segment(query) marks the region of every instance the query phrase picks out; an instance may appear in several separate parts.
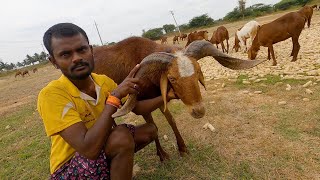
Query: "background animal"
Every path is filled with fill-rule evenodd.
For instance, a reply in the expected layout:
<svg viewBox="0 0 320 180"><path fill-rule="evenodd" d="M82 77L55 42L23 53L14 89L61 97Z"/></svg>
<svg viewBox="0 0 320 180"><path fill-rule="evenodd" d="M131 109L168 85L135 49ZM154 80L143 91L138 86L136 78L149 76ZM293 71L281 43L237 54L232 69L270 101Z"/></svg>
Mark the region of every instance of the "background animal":
<svg viewBox="0 0 320 180"><path fill-rule="evenodd" d="M198 31L200 32L194 31L196 32L192 32L188 35L187 40L187 42L185 47L186 47L192 42L196 40L201 40L203 39L208 40L208 31Z"/></svg>
<svg viewBox="0 0 320 180"><path fill-rule="evenodd" d="M283 41L291 37L292 38L293 48L291 54L293 57L292 61L296 61L297 57L300 47L298 40L301 32L304 27L306 19L296 12L291 12L284 15L269 23L263 25L259 28L256 36L253 41L252 45L248 51L248 55L249 59L255 59L259 50L260 50L260 46L268 47L268 58L270 61L270 54L271 52L274 67L277 64L274 53L273 44Z"/></svg>
<svg viewBox="0 0 320 180"><path fill-rule="evenodd" d="M179 35L175 35L173 38L173 43L174 45L176 41L179 45Z"/></svg>
<svg viewBox="0 0 320 180"><path fill-rule="evenodd" d="M18 70L15 75L15 79L17 76L22 76L22 72Z"/></svg>
<svg viewBox="0 0 320 180"><path fill-rule="evenodd" d="M160 41L161 39L161 44L163 44L167 43L167 38L168 37L165 36L161 37Z"/></svg>
<svg viewBox="0 0 320 180"><path fill-rule="evenodd" d="M313 8L317 8L317 5L312 5L314 6L305 6L301 8L298 12L300 14L307 20L307 24L308 28L310 28L311 20L313 13Z"/></svg>
<svg viewBox="0 0 320 180"><path fill-rule="evenodd" d="M187 38L187 34L184 33L180 35L180 40L183 41Z"/></svg>
<svg viewBox="0 0 320 180"><path fill-rule="evenodd" d="M37 72L38 70L39 69L35 68L31 71L33 71L33 73Z"/></svg>
<svg viewBox="0 0 320 180"><path fill-rule="evenodd" d="M246 49L251 47L249 46L248 48L247 44L246 42L249 37L251 41L251 44L257 33L257 31L260 26L260 24L256 21L250 21L247 23L242 27L237 30L235 34L235 45L233 46L233 50L234 48L236 52L243 46L245 47L244 51L246 52L248 50Z"/></svg>
<svg viewBox="0 0 320 180"><path fill-rule="evenodd" d="M22 77L23 77L28 74L30 77L29 71L28 70L24 70L22 73Z"/></svg>
<svg viewBox="0 0 320 180"><path fill-rule="evenodd" d="M217 49L218 48L218 44L222 43L221 44L223 53L224 52L226 51L228 54L229 48L229 44L228 42L229 38L229 34L227 29L223 26L219 26L216 31L214 31L211 40L210 38L210 42L213 44L216 44ZM223 40L226 40L227 45L227 49L225 48Z"/></svg>
<svg viewBox="0 0 320 180"><path fill-rule="evenodd" d="M132 37L119 42L111 47L107 47L103 46L94 48L95 64L94 72L106 75L111 78L117 83L121 83L136 64L141 63L141 67L137 73L137 76L141 76L142 82L139 95L135 98L130 95L127 102L115 116L122 115L131 111L130 108L134 107L135 99L141 100L156 97L161 95L166 103L166 93L168 89L172 88L176 94L188 108L191 115L196 118L201 118L204 114L204 107L202 103L202 98L198 82L205 86L201 69L199 65L196 61L205 56L213 56L218 62L227 67L234 69L238 69L249 68L254 66L262 61L246 61L233 58L222 53L214 48L212 44L206 41L197 41L188 47L184 53L178 51L182 50L176 47L161 45L144 38ZM181 156L189 152L178 130L174 119L169 110L164 106L159 109L164 115L172 128L176 137L179 152ZM154 143L156 143L157 153L161 161L169 158L168 154L162 148L157 137ZM142 116L147 122L154 123L151 113Z"/></svg>

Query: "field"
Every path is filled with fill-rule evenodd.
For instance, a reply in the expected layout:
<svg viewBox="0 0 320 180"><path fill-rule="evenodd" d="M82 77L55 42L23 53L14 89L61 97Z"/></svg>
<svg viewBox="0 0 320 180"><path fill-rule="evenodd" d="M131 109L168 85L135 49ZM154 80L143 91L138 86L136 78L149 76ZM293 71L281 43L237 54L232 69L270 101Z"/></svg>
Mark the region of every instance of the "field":
<svg viewBox="0 0 320 180"><path fill-rule="evenodd" d="M320 179L320 34L320 11L315 11L310 28L304 28L299 40L301 47L297 62L291 62L290 54L292 46L291 39L282 42L274 45L278 65L272 68L270 60L256 67L245 71L232 71L221 66L212 58L207 57L200 60L201 66L206 78L207 90L201 89L206 108L206 115L201 119L193 119L187 112L183 104L177 100L170 102L169 107L173 115L190 152L187 157L180 157L176 148L175 139L171 129L165 119L159 111L153 112L159 131L160 140L164 148L172 156L169 161L161 163L156 155L154 142L135 155L135 163L138 168L136 179L273 179ZM45 134L42 122L36 110L37 95L42 88L52 80L60 77L60 72L49 64L40 68L37 73L31 73L26 78L19 77L15 78L13 73L0 77L0 179L47 179L49 175L49 163L50 141ZM245 23L245 20L225 25L231 34L230 48L234 45L234 31ZM141 117L130 114L117 120L137 124L144 123ZM283 14L275 14L256 19L259 23L263 24L271 21ZM267 49L262 47L258 54L258 59L267 59ZM242 52L231 52L230 55L246 59L246 54ZM209 122L214 126L215 130L203 129L204 125ZM208 29L210 37L216 26ZM168 135L169 140L164 140L163 135ZM185 41L179 44L184 47ZM172 36L168 40L172 43Z"/></svg>

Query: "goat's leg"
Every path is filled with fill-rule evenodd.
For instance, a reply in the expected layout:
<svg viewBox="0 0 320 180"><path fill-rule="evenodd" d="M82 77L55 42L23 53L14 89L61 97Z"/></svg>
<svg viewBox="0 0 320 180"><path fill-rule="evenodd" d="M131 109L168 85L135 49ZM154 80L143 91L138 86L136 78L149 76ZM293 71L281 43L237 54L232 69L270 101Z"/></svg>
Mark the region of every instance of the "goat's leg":
<svg viewBox="0 0 320 180"><path fill-rule="evenodd" d="M229 51L229 46L228 39L226 40L227 44L227 54Z"/></svg>
<svg viewBox="0 0 320 180"><path fill-rule="evenodd" d="M292 62L296 61L297 60L297 56L300 49L300 45L298 41L299 36L297 37L292 37L293 45L293 51L292 49L293 53L293 57Z"/></svg>
<svg viewBox="0 0 320 180"><path fill-rule="evenodd" d="M169 110L164 111L164 107L163 106L159 108L161 111L165 116L173 131L175 135L177 143L180 156L183 156L189 153L182 137L180 134L179 130L178 130L174 119Z"/></svg>
<svg viewBox="0 0 320 180"><path fill-rule="evenodd" d="M268 60L270 60L271 59L270 54L270 48L268 46Z"/></svg>
<svg viewBox="0 0 320 180"><path fill-rule="evenodd" d="M223 52L223 54L226 50L225 45L224 47L224 42L222 40L221 44Z"/></svg>
<svg viewBox="0 0 320 180"><path fill-rule="evenodd" d="M273 62L272 66L273 65L274 66L278 65L277 64L274 53L273 45L271 44L272 45L268 46L268 50L269 48L272 56Z"/></svg>
<svg viewBox="0 0 320 180"><path fill-rule="evenodd" d="M160 144L159 138L157 137L156 136L155 141L157 152L158 157L159 155L160 161L163 161L169 159L169 155L165 152ZM149 114L143 115L143 117L147 123L151 123L155 124L152 116L150 112Z"/></svg>

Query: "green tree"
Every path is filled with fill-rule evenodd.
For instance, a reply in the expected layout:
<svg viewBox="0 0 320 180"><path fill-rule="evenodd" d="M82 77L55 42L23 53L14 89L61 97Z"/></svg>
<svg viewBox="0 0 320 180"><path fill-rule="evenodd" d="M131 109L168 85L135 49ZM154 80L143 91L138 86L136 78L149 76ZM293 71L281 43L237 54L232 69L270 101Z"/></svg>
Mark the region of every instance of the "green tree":
<svg viewBox="0 0 320 180"><path fill-rule="evenodd" d="M152 40L156 40L160 39L161 36L163 36L163 29L161 28L153 28L155 29L151 29L147 31L145 31L142 35L142 37L148 38Z"/></svg>
<svg viewBox="0 0 320 180"><path fill-rule="evenodd" d="M189 27L191 28L205 26L214 24L214 20L210 17L209 18L208 14L202 14L204 15L197 16L193 18L189 21Z"/></svg>
<svg viewBox="0 0 320 180"><path fill-rule="evenodd" d="M244 18L245 12L246 7L245 9L246 0L240 0L238 1L239 5L239 10L242 15L242 18Z"/></svg>
<svg viewBox="0 0 320 180"><path fill-rule="evenodd" d="M16 66L18 67L22 67L23 65L23 63L19 62L17 62Z"/></svg>
<svg viewBox="0 0 320 180"><path fill-rule="evenodd" d="M0 61L0 71L4 70L5 68L5 64L2 60L1 58Z"/></svg>
<svg viewBox="0 0 320 180"><path fill-rule="evenodd" d="M48 56L45 52L42 51L40 54L40 61L39 62L47 61L48 59L47 60Z"/></svg>
<svg viewBox="0 0 320 180"><path fill-rule="evenodd" d="M163 29L165 32L167 34L174 31L176 29L175 25L171 24L165 24L164 26L163 24Z"/></svg>

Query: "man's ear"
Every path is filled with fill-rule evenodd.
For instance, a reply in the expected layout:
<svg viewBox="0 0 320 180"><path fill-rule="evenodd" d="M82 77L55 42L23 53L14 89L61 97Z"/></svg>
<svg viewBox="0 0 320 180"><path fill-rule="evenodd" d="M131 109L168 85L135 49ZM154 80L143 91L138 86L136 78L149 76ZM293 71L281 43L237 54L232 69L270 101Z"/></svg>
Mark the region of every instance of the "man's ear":
<svg viewBox="0 0 320 180"><path fill-rule="evenodd" d="M59 69L59 67L57 66L55 58L50 55L49 58L49 60L56 69Z"/></svg>

